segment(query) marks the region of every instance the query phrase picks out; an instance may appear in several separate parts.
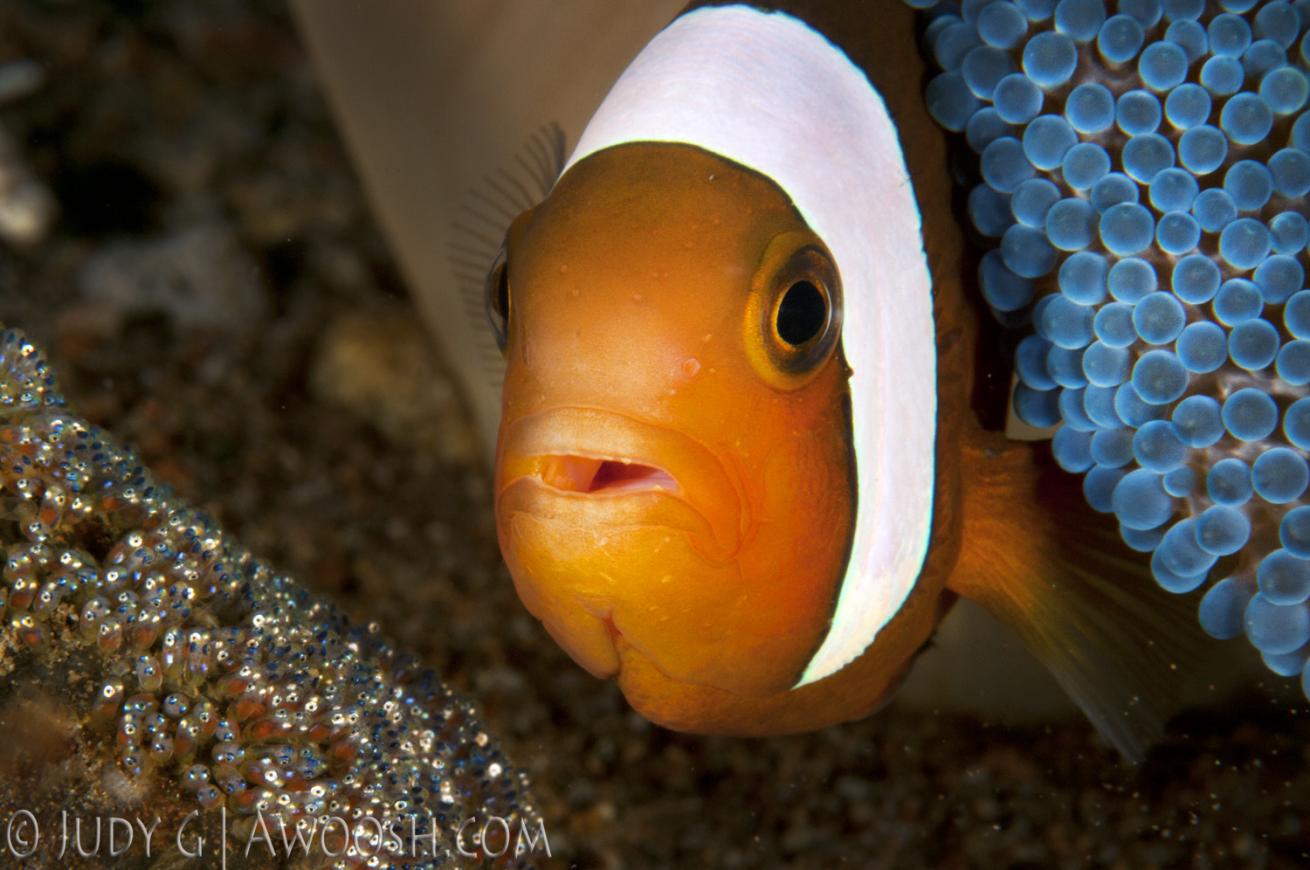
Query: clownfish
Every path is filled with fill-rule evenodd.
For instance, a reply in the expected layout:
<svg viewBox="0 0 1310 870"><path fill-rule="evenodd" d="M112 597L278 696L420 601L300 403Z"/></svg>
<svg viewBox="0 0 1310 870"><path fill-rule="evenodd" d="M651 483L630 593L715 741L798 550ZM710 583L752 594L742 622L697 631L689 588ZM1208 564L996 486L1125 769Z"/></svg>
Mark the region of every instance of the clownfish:
<svg viewBox="0 0 1310 870"><path fill-rule="evenodd" d="M544 200L513 219L484 287L487 311L506 363L493 481L499 544L522 602L574 661L598 678L615 678L631 706L653 722L680 731L740 735L789 734L864 717L888 701L957 599L975 600L1012 627L1107 738L1132 757L1159 733L1198 642L1193 606L1154 584L1145 559L1122 543L1113 519L1087 505L1080 480L1057 467L1046 442L1011 441L996 423L992 397L1009 395L974 282L975 268L955 202L948 144L922 100L926 79L912 10L897 2L696 5L680 14L642 50L604 98Z"/></svg>

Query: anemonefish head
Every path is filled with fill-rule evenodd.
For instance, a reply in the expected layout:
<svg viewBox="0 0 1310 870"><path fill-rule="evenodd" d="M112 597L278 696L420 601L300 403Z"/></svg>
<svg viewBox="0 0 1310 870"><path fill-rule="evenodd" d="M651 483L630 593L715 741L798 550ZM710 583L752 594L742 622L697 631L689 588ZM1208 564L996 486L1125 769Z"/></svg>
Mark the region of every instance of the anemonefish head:
<svg viewBox="0 0 1310 870"><path fill-rule="evenodd" d="M766 733L814 727L867 713L895 685L940 615L940 584L918 582L931 519L935 379L931 303L914 202L890 119L868 83L828 42L794 19L734 8L699 11L680 19L649 47L606 100L625 110L598 113L563 176L544 203L515 220L488 282L488 303L508 357L494 486L500 544L522 601L572 657L597 677L617 676L627 697L645 716L674 728L711 732ZM773 105L807 75L835 75L844 134L891 153L848 155L833 147L798 171L774 171L823 118L810 114L773 129L722 114L749 110L754 94L716 112L711 129L664 105L671 95L695 101L698 88L773 87L750 70L759 50L775 50L809 72L790 72ZM725 26L750 47L725 74L749 80L723 82L706 69L684 82L667 69ZM664 78L654 105L641 95L652 76ZM782 153L759 138L773 135L790 139Z"/></svg>
<svg viewBox="0 0 1310 870"><path fill-rule="evenodd" d="M619 644L647 656L673 679L757 693L790 689L824 634L850 545L855 497L846 364L839 347L841 286L831 255L774 184L713 155L677 144L619 145L575 167L546 202L512 228L508 274L509 352L497 477L501 543L522 598L562 646L597 676L619 670Z"/></svg>

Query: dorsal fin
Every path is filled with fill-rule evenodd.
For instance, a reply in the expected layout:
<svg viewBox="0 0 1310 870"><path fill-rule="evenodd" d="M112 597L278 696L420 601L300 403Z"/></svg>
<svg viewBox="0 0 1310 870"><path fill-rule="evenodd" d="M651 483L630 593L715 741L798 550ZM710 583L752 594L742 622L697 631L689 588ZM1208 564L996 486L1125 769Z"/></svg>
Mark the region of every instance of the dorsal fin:
<svg viewBox="0 0 1310 870"><path fill-rule="evenodd" d="M511 164L485 176L468 190L459 210L459 216L451 225L451 240L448 246L447 257L459 294L462 311L477 336L479 363L491 387L499 391L503 377L504 363L484 311L483 290L487 273L503 241L507 229L516 216L540 203L551 190L563 167L566 155L565 135L558 124L549 121L532 133L519 150Z"/></svg>

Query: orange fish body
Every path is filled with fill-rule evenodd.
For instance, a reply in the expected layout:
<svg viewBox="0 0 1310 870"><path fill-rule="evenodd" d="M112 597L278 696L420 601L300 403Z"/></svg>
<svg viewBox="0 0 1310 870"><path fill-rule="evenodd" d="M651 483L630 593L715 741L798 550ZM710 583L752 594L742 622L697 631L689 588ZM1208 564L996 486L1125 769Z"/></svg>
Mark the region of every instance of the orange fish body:
<svg viewBox="0 0 1310 870"><path fill-rule="evenodd" d="M897 3L813 4L777 13L736 5L687 12L651 43L610 93L548 198L515 220L488 283L488 302L508 359L494 484L500 544L522 601L569 654L596 677L614 677L636 710L671 729L756 736L801 731L865 716L888 699L959 594L978 600L1012 625L1110 738L1131 754L1157 728L1170 691L1151 684L1150 702L1126 706L1163 667L1185 653L1190 640L1168 629L1144 645L1141 625L1191 621L1148 581L1125 593L1118 583L1143 571L1042 451L985 428L973 405L986 394L978 312L962 281L972 271L953 206L946 145L922 106L912 11ZM780 55L801 66L771 70ZM724 45L727 61L704 50ZM830 92L834 106L814 108Z"/></svg>

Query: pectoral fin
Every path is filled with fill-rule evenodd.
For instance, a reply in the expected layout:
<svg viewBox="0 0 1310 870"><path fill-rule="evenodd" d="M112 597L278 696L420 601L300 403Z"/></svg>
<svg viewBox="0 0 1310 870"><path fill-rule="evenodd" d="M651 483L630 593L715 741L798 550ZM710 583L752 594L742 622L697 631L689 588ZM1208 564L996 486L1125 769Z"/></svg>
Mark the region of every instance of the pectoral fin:
<svg viewBox="0 0 1310 870"><path fill-rule="evenodd" d="M960 594L980 602L1017 632L1032 653L1046 666L1101 733L1130 761L1140 760L1151 743L1162 735L1165 725L1203 669L1196 666L1213 644L1197 627L1194 600L1164 591L1152 578L1147 558L1127 548L1119 537L1113 516L1095 513L1084 500L1079 479L1059 469L1050 458L1048 445L1008 442L999 437L966 452L964 543L959 566L948 585Z"/></svg>

